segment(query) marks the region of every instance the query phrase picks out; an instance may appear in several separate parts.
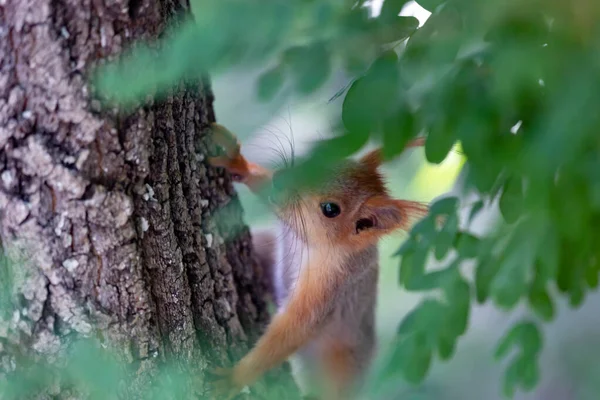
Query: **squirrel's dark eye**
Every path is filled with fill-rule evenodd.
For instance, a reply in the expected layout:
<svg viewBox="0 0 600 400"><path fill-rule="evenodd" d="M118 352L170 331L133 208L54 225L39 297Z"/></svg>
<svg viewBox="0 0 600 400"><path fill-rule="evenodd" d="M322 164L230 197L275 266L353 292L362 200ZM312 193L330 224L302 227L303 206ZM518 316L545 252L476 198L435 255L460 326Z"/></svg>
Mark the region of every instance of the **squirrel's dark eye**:
<svg viewBox="0 0 600 400"><path fill-rule="evenodd" d="M328 218L333 218L337 216L341 213L341 209L340 208L337 204L329 202L325 203L321 203L321 207L324 217L325 216Z"/></svg>

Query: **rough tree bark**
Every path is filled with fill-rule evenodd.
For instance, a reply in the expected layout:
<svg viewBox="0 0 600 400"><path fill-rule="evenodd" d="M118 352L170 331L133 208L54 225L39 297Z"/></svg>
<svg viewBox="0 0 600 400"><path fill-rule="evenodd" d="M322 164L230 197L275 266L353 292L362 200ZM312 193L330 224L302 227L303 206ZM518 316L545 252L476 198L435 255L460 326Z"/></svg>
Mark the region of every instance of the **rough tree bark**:
<svg viewBox="0 0 600 400"><path fill-rule="evenodd" d="M10 379L11 372L20 368L15 352L58 362L74 336L96 336L114 348L135 373L125 376L122 394L132 398L151 382L161 364L168 361L201 378L207 367L226 364L243 354L268 319L264 278L252 254L249 230L242 224L242 211L227 175L208 166L204 158L210 149L206 126L215 119L208 80L197 83L196 90L177 87L161 102L150 103L127 115L102 110L87 84L87 74L99 60L115 56L137 39L157 38L165 28L165 21L176 13L189 11L185 0L0 0L0 245L16 264L9 297L16 308L0 320L0 379ZM49 392L59 398L74 395L57 380ZM296 398L289 375L285 371L285 393L278 398ZM188 394L201 394L207 387L201 383L188 382ZM218 209L228 218L213 219Z"/></svg>

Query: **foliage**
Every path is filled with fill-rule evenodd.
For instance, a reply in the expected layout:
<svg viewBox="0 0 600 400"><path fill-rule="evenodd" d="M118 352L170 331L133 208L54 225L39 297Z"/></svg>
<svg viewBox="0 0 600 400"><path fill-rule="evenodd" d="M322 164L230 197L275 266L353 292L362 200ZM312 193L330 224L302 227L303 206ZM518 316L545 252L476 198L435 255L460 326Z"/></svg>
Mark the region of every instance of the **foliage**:
<svg viewBox="0 0 600 400"><path fill-rule="evenodd" d="M318 143L308 158L296 163L294 179L318 176L324 165L351 155L372 138L382 143L386 160L399 154L408 140L422 133L427 135L425 155L429 163L441 163L458 141L465 155L468 188L478 193L481 200L471 207L471 219L486 205L497 201L504 221L485 237L476 237L458 222L459 199L449 198L433 203L430 214L416 225L401 249L400 284L409 291L427 292L437 289L441 296L428 297L399 325L397 350L390 369L417 383L426 376L434 355L445 360L452 357L458 339L467 329L472 302L491 302L508 311L525 301L533 312L531 321L522 321L513 327L499 345L497 357L504 357L513 346L521 350L505 371L505 394L533 387L538 379L537 359L543 342L537 324L554 319L553 287L576 307L583 302L586 292L597 287L599 270L600 170L597 109L600 104L600 71L598 23L600 4L594 0L561 1L557 0L418 0L419 4L433 13L421 28L413 17L398 16L407 1L385 0L378 17L370 16L362 1L332 0L195 0L195 22L183 23L172 31L166 46L139 45L128 58L99 70L97 86L101 94L128 104L153 90L163 93L173 82L205 71L216 72L235 65L262 65L266 70L257 83L257 98L267 102L286 90L302 95L316 91L333 71L341 68L356 77L344 95L338 135ZM425 271L426 261L431 257L447 262L445 268L432 272ZM460 267L463 260L475 261L474 277L466 277Z"/></svg>

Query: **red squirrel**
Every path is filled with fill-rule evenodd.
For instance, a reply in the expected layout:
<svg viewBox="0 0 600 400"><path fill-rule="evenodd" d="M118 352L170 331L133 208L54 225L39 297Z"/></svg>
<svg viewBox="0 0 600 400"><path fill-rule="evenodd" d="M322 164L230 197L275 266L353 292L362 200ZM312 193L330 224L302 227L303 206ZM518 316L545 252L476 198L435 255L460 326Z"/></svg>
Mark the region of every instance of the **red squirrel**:
<svg viewBox="0 0 600 400"><path fill-rule="evenodd" d="M380 172L381 152L375 149L358 160L345 160L325 184L296 192L291 190L271 202L280 223L279 233L254 235L254 247L260 259L271 263L264 268L273 273L274 293L278 309L267 329L251 351L231 369L219 369L213 372L220 378L215 383L215 390L222 398L230 399L265 373L295 355L297 381L305 393L316 383L321 389L320 399L348 399L370 365L376 345L375 319L378 273L378 239L398 229L408 229L412 220L427 213L427 206L418 202L395 199L389 195ZM208 159L212 165L225 168L230 172L234 181L245 183L255 194L277 181L277 173L249 161L240 152L240 145L235 135L219 124L212 124L214 141L225 150L225 155ZM411 147L424 145L421 138L406 145Z"/></svg>

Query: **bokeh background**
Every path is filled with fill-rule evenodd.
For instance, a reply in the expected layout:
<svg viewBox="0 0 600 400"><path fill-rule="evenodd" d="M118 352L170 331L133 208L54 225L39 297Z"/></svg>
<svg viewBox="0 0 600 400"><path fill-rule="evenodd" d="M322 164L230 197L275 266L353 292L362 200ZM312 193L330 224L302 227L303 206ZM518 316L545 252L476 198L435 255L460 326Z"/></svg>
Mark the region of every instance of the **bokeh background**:
<svg viewBox="0 0 600 400"><path fill-rule="evenodd" d="M212 77L217 119L240 137L244 154L251 160L270 166L279 161L279 151L291 155L290 141L294 143L294 154L299 155L309 152L312 141L328 136L341 110L342 96L332 100L335 94L350 83L350 78L341 72L333 73L323 87L309 97L298 99L286 98L279 102L259 103L255 101L256 82L262 70L243 68ZM394 381L376 388L377 398L385 399L494 400L503 398L501 387L505 365L494 361L493 354L499 340L516 320L532 313L524 305L513 312L505 313L490 305L473 307L471 314L468 333L459 342L456 355L448 362L434 361L432 372L421 387L413 387ZM533 392L516 394L515 400L584 400L600 399L600 297L596 291L588 296L580 309L571 309L563 300L557 303L557 317L553 322L541 324L544 336L544 348L541 360L541 381ZM451 193L458 195L462 184L461 174L462 158L459 151L451 153L443 163L435 166L427 163L421 149L413 149L384 166L384 170L390 190L398 197L429 202L439 196ZM402 318L422 299L418 296L404 291L398 286L399 259L391 256L407 235L400 234L383 240L380 245L381 269L378 314L379 356L372 370L377 371L390 353L391 341ZM246 221L253 229L268 227L273 221L273 216L244 186L238 186L238 191L245 210ZM498 216L497 208L493 206L481 212L469 227L475 232L485 232ZM408 2L400 15L414 15L423 25L430 13L414 2ZM371 2L372 13L378 14L382 0ZM463 199L463 204L469 205L469 197Z"/></svg>

